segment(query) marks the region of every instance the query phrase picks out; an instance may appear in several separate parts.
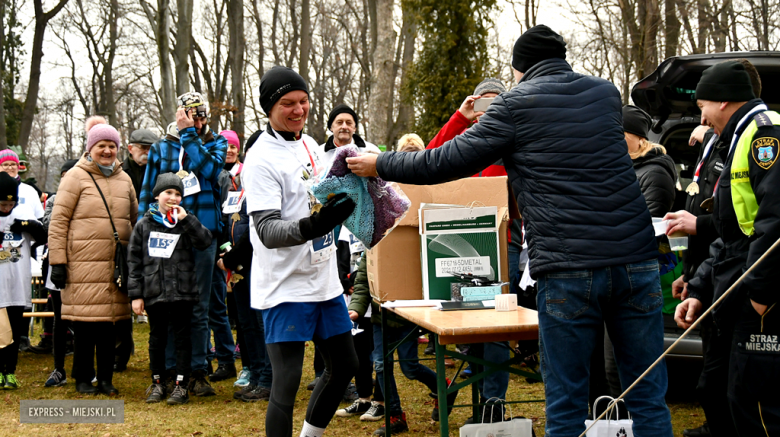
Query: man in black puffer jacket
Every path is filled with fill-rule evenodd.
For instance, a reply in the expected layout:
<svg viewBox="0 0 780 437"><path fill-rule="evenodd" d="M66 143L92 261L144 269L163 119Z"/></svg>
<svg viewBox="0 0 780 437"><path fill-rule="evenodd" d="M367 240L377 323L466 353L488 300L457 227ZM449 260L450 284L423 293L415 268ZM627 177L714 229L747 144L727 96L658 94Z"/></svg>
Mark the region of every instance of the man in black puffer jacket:
<svg viewBox="0 0 780 437"><path fill-rule="evenodd" d="M525 32L515 44L512 63L519 85L497 97L477 125L437 149L414 153L387 153L349 158L350 169L360 176L380 176L387 180L415 184L436 184L472 175L502 158L525 221L529 244L530 274L537 279L541 354L547 406L546 436L552 437L580 435L588 412L588 378L590 356L604 347L594 339L605 323L613 341L621 378L626 385L634 381L663 351L662 299L657 260L657 247L649 213L639 188L623 135L620 94L612 83L573 72L565 58L565 43L560 36L542 24ZM634 435L672 437L671 420L664 399L667 385L666 368L660 364L625 399L634 418Z"/></svg>

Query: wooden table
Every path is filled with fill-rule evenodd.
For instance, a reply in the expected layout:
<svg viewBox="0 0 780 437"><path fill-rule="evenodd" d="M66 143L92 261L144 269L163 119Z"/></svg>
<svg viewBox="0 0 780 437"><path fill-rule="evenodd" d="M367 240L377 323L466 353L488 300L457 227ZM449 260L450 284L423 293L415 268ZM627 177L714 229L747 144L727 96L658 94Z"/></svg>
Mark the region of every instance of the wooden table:
<svg viewBox="0 0 780 437"><path fill-rule="evenodd" d="M538 339L538 312L520 307L516 311L498 312L493 309L479 310L444 311L432 307L388 308L383 306L382 313L384 372L393 372L393 353L398 344L408 341L417 341L417 331L412 331L411 338L403 339L393 347L387 342L387 317L389 312L414 324L431 333L436 353L437 389L439 404L440 436L449 436L447 395L468 385L472 385L472 404L458 406L472 406L475 421L479 420L479 397L477 382L487 376L498 371L504 371L539 379L537 375L510 366L519 361L520 357L513 358L503 363L490 362L446 350L447 344L461 344L495 342L513 340L521 341ZM484 371L474 375L460 383L453 382L448 388L446 379L445 356L484 366ZM386 435L390 435L389 413L386 417ZM387 382L389 379L386 375L384 393L388 392Z"/></svg>

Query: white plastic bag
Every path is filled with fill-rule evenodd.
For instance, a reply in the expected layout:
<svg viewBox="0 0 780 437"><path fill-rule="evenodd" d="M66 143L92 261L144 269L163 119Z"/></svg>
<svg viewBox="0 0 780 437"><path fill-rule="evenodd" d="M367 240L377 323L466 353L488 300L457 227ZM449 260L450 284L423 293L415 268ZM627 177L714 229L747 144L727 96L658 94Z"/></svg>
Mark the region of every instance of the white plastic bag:
<svg viewBox="0 0 780 437"><path fill-rule="evenodd" d="M508 421L492 423L476 423L464 425L460 429L460 437L533 437L532 420L523 418L516 418ZM486 406L484 406L482 415L483 421L486 416ZM490 413L492 417L492 406Z"/></svg>
<svg viewBox="0 0 780 437"><path fill-rule="evenodd" d="M601 420L597 422L591 427L595 420L585 420L586 429L590 428L587 432L586 437L633 437L633 422L629 414L627 419L620 419L619 414L619 409L615 405L610 412ZM616 400L608 396L602 396L595 400L593 407L593 412L597 411L597 405L601 399L610 399L609 407L615 404ZM624 402L621 398L618 402Z"/></svg>

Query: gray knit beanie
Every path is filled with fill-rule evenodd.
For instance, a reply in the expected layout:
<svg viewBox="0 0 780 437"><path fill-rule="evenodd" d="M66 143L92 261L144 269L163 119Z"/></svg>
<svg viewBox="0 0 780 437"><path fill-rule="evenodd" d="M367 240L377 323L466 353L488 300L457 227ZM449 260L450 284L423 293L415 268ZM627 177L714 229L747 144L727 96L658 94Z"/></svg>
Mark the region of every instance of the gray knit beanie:
<svg viewBox="0 0 780 437"><path fill-rule="evenodd" d="M178 190L183 196L184 190L183 183L180 177L173 173L165 173L158 176L155 185L153 189L153 197L157 197L160 193L168 189L172 188Z"/></svg>
<svg viewBox="0 0 780 437"><path fill-rule="evenodd" d="M499 94L506 92L506 88L500 80L496 78L487 78L480 83L475 89L473 95L483 95L491 92Z"/></svg>

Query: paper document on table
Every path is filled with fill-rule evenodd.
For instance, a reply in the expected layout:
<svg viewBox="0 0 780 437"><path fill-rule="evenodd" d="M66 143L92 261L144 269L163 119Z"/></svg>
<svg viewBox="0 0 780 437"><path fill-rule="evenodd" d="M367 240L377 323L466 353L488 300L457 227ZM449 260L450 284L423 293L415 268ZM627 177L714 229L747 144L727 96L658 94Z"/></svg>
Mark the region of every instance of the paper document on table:
<svg viewBox="0 0 780 437"><path fill-rule="evenodd" d="M440 303L445 300L395 300L397 301L383 303L382 306L386 308L398 308L421 307L441 307Z"/></svg>

